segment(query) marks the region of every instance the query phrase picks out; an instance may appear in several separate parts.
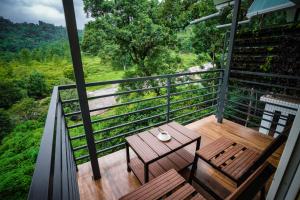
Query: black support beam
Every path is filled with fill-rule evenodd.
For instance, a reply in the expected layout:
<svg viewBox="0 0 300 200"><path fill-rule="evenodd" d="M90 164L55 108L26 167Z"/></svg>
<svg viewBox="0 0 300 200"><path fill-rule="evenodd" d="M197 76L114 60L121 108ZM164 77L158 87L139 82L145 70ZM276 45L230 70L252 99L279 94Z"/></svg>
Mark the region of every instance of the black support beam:
<svg viewBox="0 0 300 200"><path fill-rule="evenodd" d="M87 96L85 85L85 82L83 69L79 42L76 21L74 7L73 0L62 0L64 9L66 24L70 46L70 48L72 59L74 72L76 81L76 85L77 89L82 116L88 148L91 163L93 174L93 178L96 180L101 178L99 166L97 158L96 148L95 146L91 121Z"/></svg>

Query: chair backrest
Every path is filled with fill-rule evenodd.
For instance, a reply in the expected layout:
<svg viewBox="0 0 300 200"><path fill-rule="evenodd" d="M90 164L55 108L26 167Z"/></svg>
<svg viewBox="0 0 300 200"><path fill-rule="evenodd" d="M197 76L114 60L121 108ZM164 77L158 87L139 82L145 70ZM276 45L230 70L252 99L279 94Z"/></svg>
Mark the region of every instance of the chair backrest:
<svg viewBox="0 0 300 200"><path fill-rule="evenodd" d="M249 175L253 173L254 169L255 170L265 162L266 162L269 157L283 144L286 142L289 133L293 123L293 120L289 119L288 118L287 123L282 133L279 135L274 139L272 141L267 147L267 148L263 150L259 156L245 174L240 178L240 182L243 182Z"/></svg>
<svg viewBox="0 0 300 200"><path fill-rule="evenodd" d="M248 200L253 199L260 190L264 187L271 176L275 171L275 168L270 164L271 163L265 162L253 173L236 189L224 200Z"/></svg>

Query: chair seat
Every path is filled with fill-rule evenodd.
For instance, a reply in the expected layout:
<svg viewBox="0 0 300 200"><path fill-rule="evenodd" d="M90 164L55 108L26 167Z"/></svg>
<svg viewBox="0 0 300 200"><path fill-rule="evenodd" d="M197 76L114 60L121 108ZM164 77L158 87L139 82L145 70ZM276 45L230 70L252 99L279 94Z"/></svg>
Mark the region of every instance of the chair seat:
<svg viewBox="0 0 300 200"><path fill-rule="evenodd" d="M240 178L244 175L251 166L258 158L260 154L257 150L253 149L241 144L239 144L225 137L222 137L202 148L196 152L199 157L216 168L235 181L238 182Z"/></svg>
<svg viewBox="0 0 300 200"><path fill-rule="evenodd" d="M186 199L201 200L206 200L203 196L196 192L194 188L190 184L186 183L185 179L181 176L173 169L169 170L169 171L145 184L136 190L120 198L120 200L154 200L162 198L168 200L182 200Z"/></svg>

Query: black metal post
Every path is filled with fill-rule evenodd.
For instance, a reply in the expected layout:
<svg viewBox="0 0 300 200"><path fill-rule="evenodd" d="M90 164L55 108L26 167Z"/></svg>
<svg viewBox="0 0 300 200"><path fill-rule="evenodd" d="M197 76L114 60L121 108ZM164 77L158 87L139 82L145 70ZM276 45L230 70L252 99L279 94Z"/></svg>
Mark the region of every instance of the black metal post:
<svg viewBox="0 0 300 200"><path fill-rule="evenodd" d="M125 143L126 149L126 155L127 167L127 171L130 172L131 172L131 169L129 165L130 163L130 157L129 146L128 142Z"/></svg>
<svg viewBox="0 0 300 200"><path fill-rule="evenodd" d="M222 123L224 114L224 111L226 96L228 88L228 84L229 76L230 69L232 62L233 51L236 33L237 32L238 22L240 7L241 0L235 0L234 3L234 8L232 22L230 34L230 37L228 51L226 66L223 79L223 83L221 87L219 102L218 115L218 122L221 123Z"/></svg>
<svg viewBox="0 0 300 200"><path fill-rule="evenodd" d="M79 100L85 132L89 154L90 159L93 173L93 178L96 180L101 177L100 172L94 140L92 127L90 115L89 110L87 95L85 85L84 75L81 57L80 47L79 42L75 14L73 0L62 0L64 9L66 24L68 35L73 64L73 66L76 82L77 89Z"/></svg>
<svg viewBox="0 0 300 200"><path fill-rule="evenodd" d="M167 113L166 122L168 123L170 120L170 90L171 82L171 78L169 75L167 78Z"/></svg>

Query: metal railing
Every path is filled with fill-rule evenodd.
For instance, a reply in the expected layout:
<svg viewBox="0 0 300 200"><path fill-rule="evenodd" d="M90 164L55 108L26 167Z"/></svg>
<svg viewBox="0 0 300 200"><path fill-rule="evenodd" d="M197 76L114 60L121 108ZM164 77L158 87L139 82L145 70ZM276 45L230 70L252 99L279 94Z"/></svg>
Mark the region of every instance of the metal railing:
<svg viewBox="0 0 300 200"><path fill-rule="evenodd" d="M187 124L206 116L216 113L218 101L218 97L223 75L223 70L220 69L216 70L172 74L128 79L89 83L86 84L87 90L91 87L102 87L113 86L118 88L118 91L110 94L106 94L88 97L90 105L92 101L96 101L97 107L92 108L90 107L91 121L98 157L107 154L124 147L125 137L148 129L152 127L161 125L167 122L175 120L183 124ZM85 139L83 123L80 119L81 112L79 108L78 97L74 96L70 97L69 93L75 93L75 85L58 86L62 97L68 96L62 99L62 103L65 113L67 127L74 149L75 160L79 163L89 160L88 146ZM115 104L103 105L103 99L112 97L117 100ZM100 111L100 114L93 114Z"/></svg>
<svg viewBox="0 0 300 200"><path fill-rule="evenodd" d="M70 199L74 200L79 199L79 194L76 171L76 166L73 154L72 146L68 135L61 103L59 93L58 87L54 87L53 91L43 134L37 159L34 173L32 179L28 199L32 200L49 199Z"/></svg>
<svg viewBox="0 0 300 200"><path fill-rule="evenodd" d="M296 114L298 107L296 106L300 104L300 77L296 75L296 76L277 74L247 71L231 70L230 73L225 111L225 117L248 127L258 130L262 133L273 136L281 133L289 120L293 120Z"/></svg>

